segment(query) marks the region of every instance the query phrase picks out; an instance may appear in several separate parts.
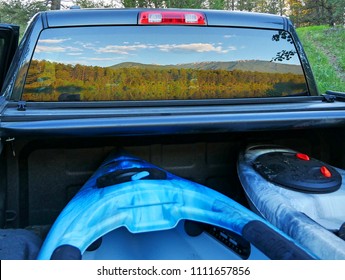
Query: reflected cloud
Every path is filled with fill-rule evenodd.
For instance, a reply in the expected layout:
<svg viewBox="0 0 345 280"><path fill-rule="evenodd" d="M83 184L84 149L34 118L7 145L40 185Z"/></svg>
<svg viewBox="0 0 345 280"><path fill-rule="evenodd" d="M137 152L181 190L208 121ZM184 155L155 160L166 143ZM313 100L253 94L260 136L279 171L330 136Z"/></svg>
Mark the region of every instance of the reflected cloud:
<svg viewBox="0 0 345 280"><path fill-rule="evenodd" d="M147 45L141 44L137 44L135 45L130 45L126 46L118 45L109 45L103 48L100 48L96 51L99 53L107 53L124 54L129 54L129 52L137 51L139 49L146 49L150 47Z"/></svg>
<svg viewBox="0 0 345 280"><path fill-rule="evenodd" d="M235 38L238 36L234 35L230 34L232 35L224 35L224 38L228 39L231 38Z"/></svg>
<svg viewBox="0 0 345 280"><path fill-rule="evenodd" d="M36 53L47 52L45 53L56 52L65 52L66 50L66 48L59 46L52 46L38 45L36 48Z"/></svg>
<svg viewBox="0 0 345 280"><path fill-rule="evenodd" d="M45 52L46 53L50 53L57 52L55 53L68 52L79 52L83 51L82 49L73 47L56 46L38 45L36 48L36 52L39 53Z"/></svg>
<svg viewBox="0 0 345 280"><path fill-rule="evenodd" d="M71 42L71 38L66 38L64 39L42 39L36 49L36 53L65 53L70 56L77 56L87 51L94 51L93 55L112 54L125 55L129 55L141 50L146 50L155 49L163 53L170 52L179 52L202 53L212 52L219 54L225 54L238 49L234 46L230 46L226 47L220 42L216 44L206 43L196 43L174 44L144 44L138 41L136 41L131 44L126 40L122 45L108 45L100 47L96 42L91 43L89 42L77 41ZM99 61L106 61L107 59L100 58ZM69 46L65 44L66 41L70 41ZM77 47L71 47L72 44Z"/></svg>
<svg viewBox="0 0 345 280"><path fill-rule="evenodd" d="M42 39L39 41L40 43L53 44L63 43L64 42L70 40L70 38L66 39Z"/></svg>
<svg viewBox="0 0 345 280"><path fill-rule="evenodd" d="M91 58L86 58L90 61L113 61L117 60L116 58L112 57L103 57L105 58L101 57L96 58L98 57L93 57Z"/></svg>
<svg viewBox="0 0 345 280"><path fill-rule="evenodd" d="M225 49L219 44L216 46L212 44L204 43L179 44L164 44L160 45L142 44L137 42L133 45L109 45L103 48L96 49L98 53L108 53L125 54L129 54L130 52L134 52L140 49L158 49L163 52L183 51L200 53L207 52L226 53L230 51L236 50L236 47L230 46Z"/></svg>
<svg viewBox="0 0 345 280"><path fill-rule="evenodd" d="M67 53L67 55L72 56L79 56L83 54L84 53L78 52L74 52L70 53Z"/></svg>
<svg viewBox="0 0 345 280"><path fill-rule="evenodd" d="M160 50L164 52L177 51L186 51L202 53L203 52L208 52L227 53L228 51L229 50L224 50L221 46L217 46L217 47L211 44L203 43L194 43L190 44L170 44L160 45L158 46Z"/></svg>

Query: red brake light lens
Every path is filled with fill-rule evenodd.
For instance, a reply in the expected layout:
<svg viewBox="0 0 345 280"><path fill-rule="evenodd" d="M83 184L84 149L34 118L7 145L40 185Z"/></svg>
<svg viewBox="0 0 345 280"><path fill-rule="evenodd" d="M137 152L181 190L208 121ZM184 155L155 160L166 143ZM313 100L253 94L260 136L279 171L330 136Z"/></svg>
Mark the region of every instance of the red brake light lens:
<svg viewBox="0 0 345 280"><path fill-rule="evenodd" d="M177 25L175 24L188 25L206 25L206 18L204 14L199 12L174 11L146 11L139 14L139 24L161 24L163 25L168 24Z"/></svg>

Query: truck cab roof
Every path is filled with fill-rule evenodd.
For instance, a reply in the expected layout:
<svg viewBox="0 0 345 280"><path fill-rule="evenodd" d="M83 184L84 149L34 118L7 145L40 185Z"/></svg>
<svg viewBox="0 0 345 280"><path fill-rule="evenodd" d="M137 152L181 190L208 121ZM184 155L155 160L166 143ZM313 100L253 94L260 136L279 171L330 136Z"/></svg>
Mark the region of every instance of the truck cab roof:
<svg viewBox="0 0 345 280"><path fill-rule="evenodd" d="M70 10L63 10L42 12L42 18L45 19L48 27L86 26L93 25L133 25L138 24L138 13L144 11L148 11L148 9L74 9ZM255 28L280 29L287 29L288 25L288 19L285 17L268 14L255 13L232 11L208 10L188 10L184 9L183 11L191 11L203 13L207 19L207 25L212 26L252 27ZM175 9L154 9L155 12L164 11L171 11L169 12L181 11Z"/></svg>

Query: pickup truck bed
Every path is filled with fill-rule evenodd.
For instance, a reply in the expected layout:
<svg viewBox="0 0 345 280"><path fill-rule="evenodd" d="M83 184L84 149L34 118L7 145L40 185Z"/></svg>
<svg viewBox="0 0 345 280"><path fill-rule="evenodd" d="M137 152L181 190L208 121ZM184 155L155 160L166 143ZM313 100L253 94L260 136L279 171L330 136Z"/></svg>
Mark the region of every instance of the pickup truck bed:
<svg viewBox="0 0 345 280"><path fill-rule="evenodd" d="M6 142L2 155L3 173L3 187L9 186L7 197L7 225L25 227L31 225L44 225L51 224L69 200L93 173L111 150L122 148L131 153L163 168L175 174L215 189L246 205L243 189L239 183L236 167L239 151L244 150L248 144L276 144L303 152L340 168L344 162L343 152L344 146L340 143L334 144L335 139L339 139L343 130L327 128L321 130L316 130L277 131L259 132L180 135L123 137L83 138L67 138L63 137L31 140L25 139ZM16 219L11 220L15 212Z"/></svg>

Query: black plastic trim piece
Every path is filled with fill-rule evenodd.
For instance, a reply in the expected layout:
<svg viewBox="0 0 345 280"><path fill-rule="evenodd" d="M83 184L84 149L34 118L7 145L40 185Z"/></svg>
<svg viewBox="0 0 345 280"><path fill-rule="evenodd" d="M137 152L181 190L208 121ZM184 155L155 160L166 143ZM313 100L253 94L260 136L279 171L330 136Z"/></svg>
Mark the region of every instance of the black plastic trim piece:
<svg viewBox="0 0 345 280"><path fill-rule="evenodd" d="M245 225L242 232L243 237L264 253L268 257L273 260L310 260L314 258L294 243L278 233L269 227L261 221L255 220L257 221L252 221Z"/></svg>
<svg viewBox="0 0 345 280"><path fill-rule="evenodd" d="M218 227L210 225L205 225L205 230L212 236L220 242L225 246L234 252L240 257L245 260L249 258L251 253L251 246L249 242L243 237L238 234L235 233L235 232Z"/></svg>
<svg viewBox="0 0 345 280"><path fill-rule="evenodd" d="M170 100L126 101L94 101L86 102L74 101L52 102L35 102L27 101L28 108L43 108L47 109L64 108L74 109L79 108L103 108L144 107L163 107L197 106L242 105L248 105L273 104L271 105L280 104L290 104L304 102L318 101L322 102L325 98L322 96L287 96L283 97L274 97L252 98L224 99L183 100ZM10 106L16 106L17 101L10 101Z"/></svg>
<svg viewBox="0 0 345 280"><path fill-rule="evenodd" d="M78 248L70 245L61 245L55 249L51 257L51 260L81 260L82 257L81 252Z"/></svg>
<svg viewBox="0 0 345 280"><path fill-rule="evenodd" d="M96 183L97 187L99 188L103 188L114 185L132 181L133 180L133 176L143 174L144 178L138 178L139 181L140 179L147 180L164 180L168 177L167 176L165 172L159 169L155 168L131 168L123 170L119 170L105 174L97 178Z"/></svg>

